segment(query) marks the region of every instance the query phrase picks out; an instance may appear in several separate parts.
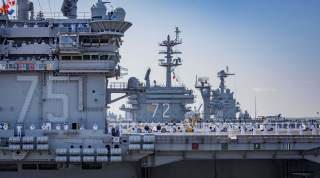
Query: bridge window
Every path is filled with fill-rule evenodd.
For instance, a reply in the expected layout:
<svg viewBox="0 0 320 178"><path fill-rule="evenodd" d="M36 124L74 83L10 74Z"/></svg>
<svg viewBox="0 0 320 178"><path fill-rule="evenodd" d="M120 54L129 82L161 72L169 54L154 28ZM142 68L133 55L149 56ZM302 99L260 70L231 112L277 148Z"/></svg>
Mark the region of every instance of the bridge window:
<svg viewBox="0 0 320 178"><path fill-rule="evenodd" d="M90 60L90 58L91 60L90 55L84 55L83 58L83 60Z"/></svg>
<svg viewBox="0 0 320 178"><path fill-rule="evenodd" d="M108 60L109 58L109 56L107 55L101 55L100 58L100 60Z"/></svg>
<svg viewBox="0 0 320 178"><path fill-rule="evenodd" d="M75 60L82 60L82 56L73 56L72 59Z"/></svg>
<svg viewBox="0 0 320 178"><path fill-rule="evenodd" d="M7 172L14 172L18 171L18 165L16 164L0 164L0 171Z"/></svg>
<svg viewBox="0 0 320 178"><path fill-rule="evenodd" d="M22 167L22 169L27 170L36 170L37 168L37 164L23 164Z"/></svg>
<svg viewBox="0 0 320 178"><path fill-rule="evenodd" d="M102 169L102 164L100 163L89 163L91 164L87 163L86 164L82 164L82 169L87 170Z"/></svg>
<svg viewBox="0 0 320 178"><path fill-rule="evenodd" d="M63 56L62 55L61 60L71 60L71 56Z"/></svg>
<svg viewBox="0 0 320 178"><path fill-rule="evenodd" d="M99 56L97 55L92 55L92 60L99 60Z"/></svg>
<svg viewBox="0 0 320 178"><path fill-rule="evenodd" d="M58 168L56 164L39 164L39 170L57 170Z"/></svg>

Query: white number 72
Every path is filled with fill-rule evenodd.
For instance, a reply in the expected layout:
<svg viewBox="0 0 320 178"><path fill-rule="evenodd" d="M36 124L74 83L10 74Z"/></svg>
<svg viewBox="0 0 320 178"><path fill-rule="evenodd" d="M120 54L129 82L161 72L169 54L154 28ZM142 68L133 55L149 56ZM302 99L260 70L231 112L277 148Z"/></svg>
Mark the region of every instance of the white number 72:
<svg viewBox="0 0 320 178"><path fill-rule="evenodd" d="M171 117L167 114L170 108L170 104L163 104L163 108L166 108L163 113L162 116L163 114L163 118L167 118ZM157 112L159 107L159 104L153 104L151 105L155 106L155 108L153 114L153 118L155 118Z"/></svg>

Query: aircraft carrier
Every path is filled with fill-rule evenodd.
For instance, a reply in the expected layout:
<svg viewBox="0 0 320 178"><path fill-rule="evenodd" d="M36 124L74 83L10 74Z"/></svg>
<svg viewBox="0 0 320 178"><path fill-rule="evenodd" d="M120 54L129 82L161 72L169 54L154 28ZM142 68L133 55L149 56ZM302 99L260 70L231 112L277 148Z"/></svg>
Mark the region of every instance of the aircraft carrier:
<svg viewBox="0 0 320 178"><path fill-rule="evenodd" d="M175 74L175 68L182 64L182 59L175 56L181 53L173 49L181 43L180 30L176 29L174 38L169 35L160 45L166 49L159 52L166 56L159 61L161 66L166 68L166 86L161 86L155 82L150 84L150 70L147 71L144 84L133 76L127 82L110 83L110 78L120 78L125 70L120 66L121 56L119 52L126 31L133 25L126 20L126 11L122 8L110 8L101 0L91 6L91 15L87 18L79 18L77 14L77 0L64 0L61 8L64 18L46 17L43 12L35 13L33 3L26 0L9 0L2 3L0 20L0 177L25 178L69 178L106 177L129 178L192 178L196 177L209 178L277 178L320 177L320 144L319 121L307 118L296 120L285 118L280 115L274 117L252 118L247 112L242 110L233 93L225 84L227 77L234 75L227 69L219 72L220 86L216 89L211 86L206 78L201 77L196 80L195 88L200 91L204 107L194 110L189 105L195 101L193 91L183 86L173 86L171 81ZM128 97L128 104L120 108L131 115L132 122L111 122L107 120L108 105ZM16 6L16 18L12 17L12 6ZM113 94L124 94L116 99Z"/></svg>

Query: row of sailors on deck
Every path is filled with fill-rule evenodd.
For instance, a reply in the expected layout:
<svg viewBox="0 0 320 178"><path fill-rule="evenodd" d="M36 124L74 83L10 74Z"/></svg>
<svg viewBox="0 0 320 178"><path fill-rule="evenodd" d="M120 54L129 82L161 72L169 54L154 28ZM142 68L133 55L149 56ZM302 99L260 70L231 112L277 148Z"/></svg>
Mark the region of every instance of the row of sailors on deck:
<svg viewBox="0 0 320 178"><path fill-rule="evenodd" d="M293 123L287 123L277 124L279 123L271 124L256 124L252 123L248 124L230 123L221 123L217 124L209 123L198 123L194 125L190 124L162 124L150 123L146 124L122 123L114 123L109 125L110 133L112 133L111 130L118 131L119 134L138 133L205 133L226 134L230 133L245 134L249 133L254 135L257 134L265 134L269 133L280 134L298 134L303 135L306 131L310 131L312 134L316 134L319 127L319 124L300 123L297 122Z"/></svg>
<svg viewBox="0 0 320 178"><path fill-rule="evenodd" d="M315 135L320 134L319 123L312 123L293 122L289 123L269 123L265 124L257 123L194 123L177 123L179 124L172 123L168 124L162 123L148 123L144 124L134 123L109 123L108 127L104 128L107 133L114 136L118 136L122 134L147 133L167 134L174 133L180 134L178 133L220 134L224 135L225 134L245 134L243 135L249 134L253 135L258 134L278 134L299 135L310 134ZM49 131L52 130L59 130L63 131L74 130L91 130L98 131L99 129L98 125L94 124L92 128L88 128L80 127L80 124L72 124L72 127L69 127L69 124L56 125L53 129L50 122L42 125L41 129ZM0 130L8 130L10 126L6 123L0 123ZM19 134L23 132L23 125L17 125L16 130ZM37 126L31 125L29 130L35 130Z"/></svg>

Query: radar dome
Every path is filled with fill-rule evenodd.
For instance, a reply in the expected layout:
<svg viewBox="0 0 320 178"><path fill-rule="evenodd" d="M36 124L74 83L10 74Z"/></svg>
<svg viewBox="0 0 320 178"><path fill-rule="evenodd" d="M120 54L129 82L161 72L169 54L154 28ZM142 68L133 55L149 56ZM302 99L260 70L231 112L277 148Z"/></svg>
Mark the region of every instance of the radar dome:
<svg viewBox="0 0 320 178"><path fill-rule="evenodd" d="M131 77L128 81L128 88L131 89L135 89L139 88L140 83L138 79L134 77Z"/></svg>
<svg viewBox="0 0 320 178"><path fill-rule="evenodd" d="M119 7L117 8L113 11L112 20L124 21L125 20L126 12L123 8Z"/></svg>

